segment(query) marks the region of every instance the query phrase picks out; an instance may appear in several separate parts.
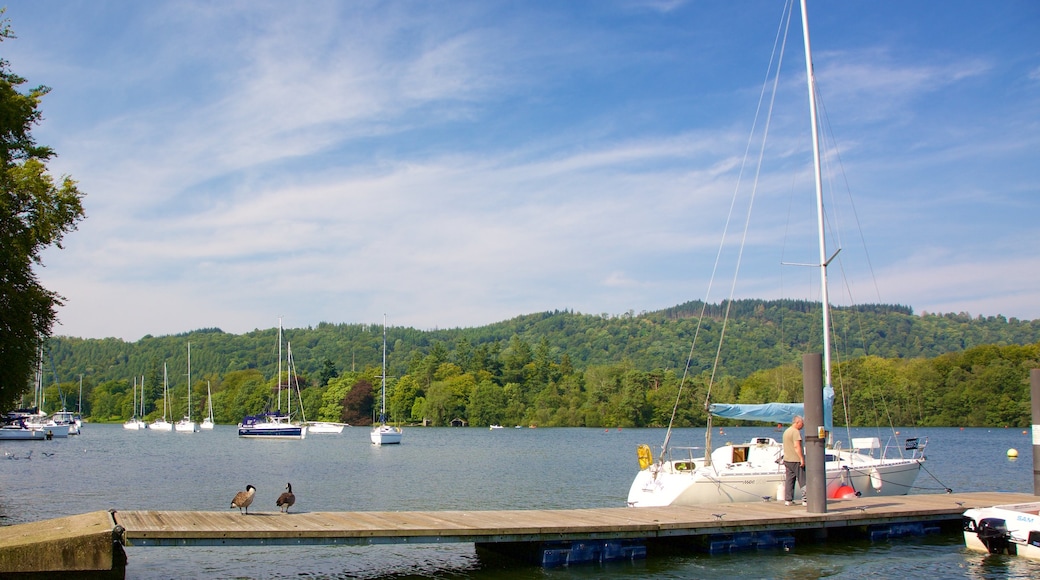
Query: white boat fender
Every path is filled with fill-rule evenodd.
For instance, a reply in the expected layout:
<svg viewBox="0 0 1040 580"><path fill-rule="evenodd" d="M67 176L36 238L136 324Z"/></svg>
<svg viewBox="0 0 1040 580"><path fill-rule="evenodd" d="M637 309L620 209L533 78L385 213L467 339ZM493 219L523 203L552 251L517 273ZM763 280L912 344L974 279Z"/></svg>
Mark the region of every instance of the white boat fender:
<svg viewBox="0 0 1040 580"><path fill-rule="evenodd" d="M875 491L880 491L882 487L882 479L880 474L876 468L871 468L870 473L870 480L871 486Z"/></svg>

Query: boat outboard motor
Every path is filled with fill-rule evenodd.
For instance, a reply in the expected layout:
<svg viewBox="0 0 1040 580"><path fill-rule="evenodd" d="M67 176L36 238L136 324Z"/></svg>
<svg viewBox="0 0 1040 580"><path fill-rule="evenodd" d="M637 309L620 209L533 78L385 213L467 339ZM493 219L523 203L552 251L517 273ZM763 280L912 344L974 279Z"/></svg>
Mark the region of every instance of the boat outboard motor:
<svg viewBox="0 0 1040 580"><path fill-rule="evenodd" d="M978 538L987 548L990 554L1000 554L1017 555L1017 550L1015 544L1010 541L1010 534L1007 529L1005 520L997 518L983 518L978 522L977 529Z"/></svg>

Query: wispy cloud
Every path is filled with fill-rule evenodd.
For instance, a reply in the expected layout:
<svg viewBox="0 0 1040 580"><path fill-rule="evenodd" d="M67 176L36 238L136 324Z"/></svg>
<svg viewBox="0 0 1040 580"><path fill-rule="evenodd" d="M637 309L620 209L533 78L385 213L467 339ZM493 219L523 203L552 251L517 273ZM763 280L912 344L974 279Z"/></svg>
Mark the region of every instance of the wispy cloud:
<svg viewBox="0 0 1040 580"><path fill-rule="evenodd" d="M644 311L703 296L747 139L762 63L741 60L771 42L752 36L767 31L777 9L758 3L749 10L669 0L573 6L555 3L446 3L314 2L298 6L275 2L156 2L123 7L70 5L53 15L26 0L16 0L9 13L21 38L3 46L18 73L53 86L38 137L60 153L52 168L75 176L86 193L87 219L61 252L47 252L42 278L69 299L58 332L79 336L139 337L216 326L235 333L273 324L279 314L291 325L378 320L387 311L398 323L428 328L483 324L532 311L567 307L586 312ZM1005 77L1037 79L1036 66L1010 67L1003 48L966 51L927 18L909 9L904 22L865 18L845 5L826 5L821 22L845 29L829 31L816 59L828 115L834 122L845 168L828 167L833 182L850 181L880 275L881 299L930 310L952 306L1040 317L1035 281L1021 270L1038 271L1030 249L1006 244L1035 230L1025 217L1036 212L1036 99L979 90ZM741 291L768 298L784 291L774 279L781 257L796 255L789 215L808 223L801 202L808 174L804 79L786 82L770 135L781 147L771 151L760 185ZM956 18L975 20L978 12L961 5ZM943 287L943 276L962 281L958 289ZM985 289L984 277L1002 280L999 288Z"/></svg>

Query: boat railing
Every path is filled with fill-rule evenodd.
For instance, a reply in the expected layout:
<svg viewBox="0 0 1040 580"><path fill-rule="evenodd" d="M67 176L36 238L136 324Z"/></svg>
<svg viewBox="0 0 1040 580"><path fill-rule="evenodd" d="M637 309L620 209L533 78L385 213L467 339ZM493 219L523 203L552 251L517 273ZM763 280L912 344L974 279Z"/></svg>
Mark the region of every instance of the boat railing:
<svg viewBox="0 0 1040 580"><path fill-rule="evenodd" d="M879 437L852 438L850 448L852 452L859 453L883 460L897 457L901 459L917 459L923 457L928 441L928 437L911 437L900 441L896 435L888 438L882 447ZM834 449L840 449L841 441L835 443Z"/></svg>
<svg viewBox="0 0 1040 580"><path fill-rule="evenodd" d="M910 452L910 458L913 459L923 458L925 449L928 442L928 437L913 437L904 439L903 452ZM901 457L903 454L901 451Z"/></svg>
<svg viewBox="0 0 1040 580"><path fill-rule="evenodd" d="M669 447L665 453L665 461L673 466L674 469L681 471L694 471L698 466L696 459L702 459L701 463L703 464L704 447Z"/></svg>

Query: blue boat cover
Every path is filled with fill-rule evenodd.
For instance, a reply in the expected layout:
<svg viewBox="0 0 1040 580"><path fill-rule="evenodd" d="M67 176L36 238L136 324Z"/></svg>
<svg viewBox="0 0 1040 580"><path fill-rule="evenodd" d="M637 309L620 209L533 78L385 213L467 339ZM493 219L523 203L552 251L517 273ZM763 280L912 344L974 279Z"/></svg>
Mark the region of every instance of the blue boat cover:
<svg viewBox="0 0 1040 580"><path fill-rule="evenodd" d="M796 415L804 416L804 405L800 403L733 404L713 403L709 405L709 412L714 416L733 419L777 423L790 423ZM829 430L833 427L832 414L834 392L832 387L825 387L824 392L824 408L825 428Z"/></svg>
<svg viewBox="0 0 1040 580"><path fill-rule="evenodd" d="M800 403L735 404L730 404L717 403L709 405L709 411L713 416L735 419L779 423L790 423L796 415L804 416L804 405Z"/></svg>

